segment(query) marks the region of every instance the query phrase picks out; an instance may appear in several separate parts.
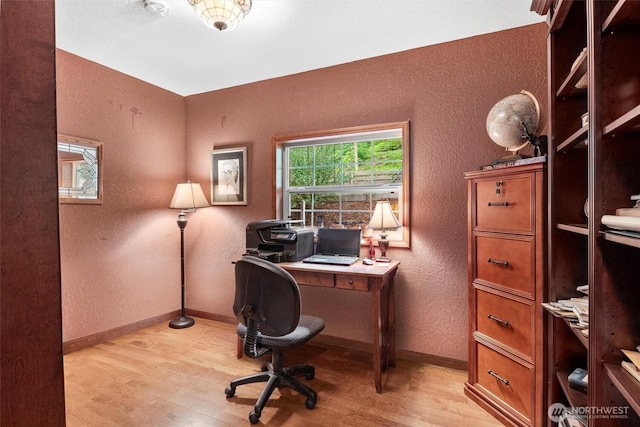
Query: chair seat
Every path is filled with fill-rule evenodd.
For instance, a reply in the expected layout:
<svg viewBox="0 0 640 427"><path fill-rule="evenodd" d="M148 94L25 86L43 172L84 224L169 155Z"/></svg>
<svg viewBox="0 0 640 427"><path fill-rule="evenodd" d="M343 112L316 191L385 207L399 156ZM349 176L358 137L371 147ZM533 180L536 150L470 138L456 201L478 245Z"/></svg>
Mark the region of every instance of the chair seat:
<svg viewBox="0 0 640 427"><path fill-rule="evenodd" d="M278 337L263 335L259 332L257 341L259 346L271 348L292 348L303 344L310 340L323 330L325 326L325 322L321 319L316 317L305 315L301 315L298 325L295 330L288 334ZM237 327L237 335L244 339L247 329L244 324L239 323Z"/></svg>

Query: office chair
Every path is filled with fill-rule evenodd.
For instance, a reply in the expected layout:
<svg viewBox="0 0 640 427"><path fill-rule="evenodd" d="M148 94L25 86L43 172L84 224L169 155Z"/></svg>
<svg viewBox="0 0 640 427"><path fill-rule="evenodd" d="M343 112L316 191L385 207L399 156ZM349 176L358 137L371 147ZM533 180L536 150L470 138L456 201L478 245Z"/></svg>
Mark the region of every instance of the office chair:
<svg viewBox="0 0 640 427"><path fill-rule="evenodd" d="M240 323L237 328L237 333L244 341L244 354L252 358L258 358L270 352L272 357L271 362L262 366L262 372L252 374L232 381L225 391L227 399L233 397L237 386L250 383L263 382L267 383L249 416L250 423L256 424L267 401L275 388L285 386L296 390L306 397L305 405L307 409L313 409L317 399L317 393L294 376L303 375L310 381L315 377L315 367L308 365L298 365L290 367L283 367L282 352L287 349L295 348L307 342L324 329L324 321L316 317L301 315L301 299L298 285L293 277L285 270L269 261L251 256L243 256L235 265L236 288L233 310Z"/></svg>

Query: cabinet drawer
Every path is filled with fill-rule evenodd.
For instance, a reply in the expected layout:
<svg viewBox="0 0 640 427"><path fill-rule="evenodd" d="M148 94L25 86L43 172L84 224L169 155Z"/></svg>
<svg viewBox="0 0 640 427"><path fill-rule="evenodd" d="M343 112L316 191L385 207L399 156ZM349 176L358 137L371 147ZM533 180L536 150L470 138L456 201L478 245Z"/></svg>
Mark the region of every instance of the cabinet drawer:
<svg viewBox="0 0 640 427"><path fill-rule="evenodd" d="M343 289L350 289L355 290L368 291L368 279L366 276L348 275L336 274L336 287Z"/></svg>
<svg viewBox="0 0 640 427"><path fill-rule="evenodd" d="M477 361L477 383L484 389L519 413L528 420L531 420L535 382L533 369L527 367L481 344L476 341Z"/></svg>
<svg viewBox="0 0 640 427"><path fill-rule="evenodd" d="M503 344L519 353L521 357L532 360L533 356L532 325L534 312L532 305L518 301L476 288L476 330L481 333Z"/></svg>
<svg viewBox="0 0 640 427"><path fill-rule="evenodd" d="M288 271L294 278L298 284L310 285L315 286L334 287L334 277L333 275L314 273L316 272L296 271Z"/></svg>
<svg viewBox="0 0 640 427"><path fill-rule="evenodd" d="M533 296L535 287L535 237L481 234L482 235L474 235L476 250L476 278Z"/></svg>
<svg viewBox="0 0 640 427"><path fill-rule="evenodd" d="M533 174L507 178L498 178L487 180L476 180L476 220L475 229L502 231L515 231L533 233L534 229L534 187Z"/></svg>

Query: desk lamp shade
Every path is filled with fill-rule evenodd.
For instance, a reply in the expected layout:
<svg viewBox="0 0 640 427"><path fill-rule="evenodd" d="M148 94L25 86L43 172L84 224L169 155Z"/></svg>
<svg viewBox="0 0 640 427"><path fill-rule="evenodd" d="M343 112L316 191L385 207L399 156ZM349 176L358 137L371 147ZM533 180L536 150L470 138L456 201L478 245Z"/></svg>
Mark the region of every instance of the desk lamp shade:
<svg viewBox="0 0 640 427"><path fill-rule="evenodd" d="M391 260L386 256L386 252L389 246L389 241L386 239L387 237L386 231L399 229L400 225L393 212L389 201L378 201L375 208L374 212L368 227L371 229L381 231L380 238L377 242L381 252L381 256L376 261L387 262Z"/></svg>
<svg viewBox="0 0 640 427"><path fill-rule="evenodd" d="M187 328L194 325L194 319L185 315L185 279L184 256L184 230L187 224L186 213L190 212L194 212L196 208L210 206L199 183L194 183L190 182L184 183L179 183L176 188L174 195L168 207L176 209L181 209L177 222L180 229L181 247L181 315L170 322L169 327L176 329Z"/></svg>

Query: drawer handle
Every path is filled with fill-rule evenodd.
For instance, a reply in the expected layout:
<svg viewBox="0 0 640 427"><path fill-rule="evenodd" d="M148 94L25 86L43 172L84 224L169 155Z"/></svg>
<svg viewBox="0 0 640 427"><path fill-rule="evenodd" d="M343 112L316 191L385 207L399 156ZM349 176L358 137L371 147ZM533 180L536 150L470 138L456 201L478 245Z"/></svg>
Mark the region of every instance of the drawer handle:
<svg viewBox="0 0 640 427"><path fill-rule="evenodd" d="M351 279L347 282L351 285L353 285L353 280Z"/></svg>
<svg viewBox="0 0 640 427"><path fill-rule="evenodd" d="M506 327L508 327L510 326L510 322L507 321L499 318L491 314L490 313L487 317L492 320L496 321L496 322L501 324Z"/></svg>
<svg viewBox="0 0 640 427"><path fill-rule="evenodd" d="M512 205L512 203L508 202L488 202L488 206L491 207L507 207Z"/></svg>
<svg viewBox="0 0 640 427"><path fill-rule="evenodd" d="M501 266L507 268L508 268L512 265L507 261L503 261L490 258L488 260L489 264L490 263Z"/></svg>
<svg viewBox="0 0 640 427"><path fill-rule="evenodd" d="M506 385L510 385L510 382L505 378L503 378L500 376L495 372L491 370L488 370L487 373L505 384Z"/></svg>

